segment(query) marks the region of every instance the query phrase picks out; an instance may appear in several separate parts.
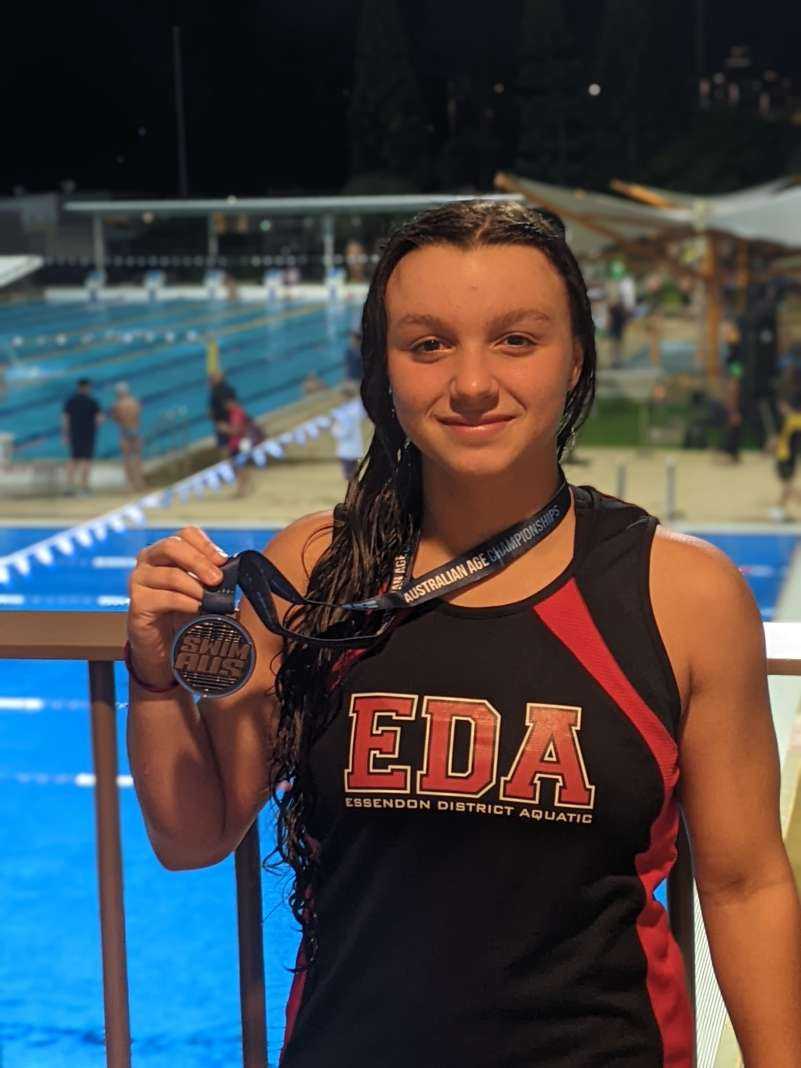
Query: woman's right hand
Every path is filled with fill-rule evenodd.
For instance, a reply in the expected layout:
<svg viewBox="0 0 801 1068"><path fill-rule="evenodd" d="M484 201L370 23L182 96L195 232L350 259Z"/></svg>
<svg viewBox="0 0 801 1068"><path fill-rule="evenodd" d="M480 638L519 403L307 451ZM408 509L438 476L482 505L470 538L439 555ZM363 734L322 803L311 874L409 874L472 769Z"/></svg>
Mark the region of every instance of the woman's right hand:
<svg viewBox="0 0 801 1068"><path fill-rule="evenodd" d="M155 686L167 686L174 680L170 660L171 647L175 632L186 620L198 613L205 589L219 584L223 577L220 566L227 558L227 554L212 542L201 529L189 526L182 529L176 534L160 540L142 550L128 580L129 602L127 626L133 662L140 677Z"/></svg>

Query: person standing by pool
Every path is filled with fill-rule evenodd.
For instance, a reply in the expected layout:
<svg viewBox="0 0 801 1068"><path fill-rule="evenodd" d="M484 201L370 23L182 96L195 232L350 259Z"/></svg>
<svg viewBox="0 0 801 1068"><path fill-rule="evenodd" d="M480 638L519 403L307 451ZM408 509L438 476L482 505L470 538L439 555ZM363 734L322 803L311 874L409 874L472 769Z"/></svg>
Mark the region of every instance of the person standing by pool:
<svg viewBox="0 0 801 1068"><path fill-rule="evenodd" d="M777 405L780 421L780 426L774 448L777 474L780 482L780 493L777 505L770 510L770 518L778 522L783 522L789 519L788 508L790 501L799 497L799 493L794 486L798 456L801 452L801 365L792 361L787 361L779 381L777 392Z"/></svg>
<svg viewBox="0 0 801 1068"><path fill-rule="evenodd" d="M227 409L228 401L235 397L235 392L233 388L227 381L221 368L209 372L208 379L210 388L208 401L209 407L209 415L214 427L217 445L223 456L227 456L229 439Z"/></svg>
<svg viewBox="0 0 801 1068"><path fill-rule="evenodd" d="M225 432L227 436L227 455L232 460L238 458L240 453L248 453L266 437L260 426L245 410L237 399L235 391L231 390L231 394L225 402L226 412ZM250 491L253 462L252 457L248 457L234 466L236 481L235 497L243 497Z"/></svg>
<svg viewBox="0 0 801 1068"><path fill-rule="evenodd" d="M117 425L119 431L120 445L126 477L129 488L139 490L146 488L142 467L141 406L139 401L134 397L126 383L120 382L115 385L116 401L109 410L109 415Z"/></svg>
<svg viewBox="0 0 801 1068"><path fill-rule="evenodd" d="M559 460L592 406L597 361L585 283L557 218L516 203L462 201L426 211L393 231L375 270L364 310L362 398L375 430L364 464L335 511L305 516L278 534L264 551L288 582L277 585L293 604L255 588L238 615L256 645L256 670L234 695L195 703L173 679L169 658L177 614L196 616L206 589L222 584L226 554L192 526L143 550L130 579L128 664L132 675L128 728L130 764L152 845L167 868L214 864L234 849L282 780L292 785L278 800L278 851L295 873L290 903L303 932L281 1068L495 1068L506 1065L690 1068L694 1060L694 1027L681 956L654 890L674 865L681 806L691 835L697 886L719 983L747 1065L797 1068L801 1039L801 910L778 819L778 761L769 705L762 621L743 577L725 555L699 539L668 531L640 507L565 481ZM369 646L367 654L319 644L337 638Z"/></svg>
<svg viewBox="0 0 801 1068"><path fill-rule="evenodd" d="M67 492L85 494L89 493L89 483L95 448L97 428L104 418L97 400L92 396L90 379L81 377L77 383L75 392L65 403L62 413L62 437L69 450L70 457L67 466Z"/></svg>
<svg viewBox="0 0 801 1068"><path fill-rule="evenodd" d="M718 426L720 433L719 447L721 454L721 458L725 457L730 463L739 463L741 459L740 455L742 435L743 414L742 409L743 399L742 395L743 361L741 333L736 323L731 320L725 320L722 325L722 338L726 345L726 352L722 379L719 384L719 397L710 398L711 418Z"/></svg>
<svg viewBox="0 0 801 1068"><path fill-rule="evenodd" d="M342 394L346 401L335 409L331 432L336 442L335 453L340 462L343 476L349 482L355 475L364 452L362 436L362 422L365 417L364 409L359 397L357 382L346 380L342 388Z"/></svg>

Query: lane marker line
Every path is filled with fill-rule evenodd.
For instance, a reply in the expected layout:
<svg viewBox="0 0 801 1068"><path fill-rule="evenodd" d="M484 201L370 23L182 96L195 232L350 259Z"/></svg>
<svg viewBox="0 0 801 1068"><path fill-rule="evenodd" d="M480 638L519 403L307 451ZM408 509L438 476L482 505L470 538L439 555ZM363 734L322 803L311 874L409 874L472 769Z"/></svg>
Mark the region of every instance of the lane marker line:
<svg viewBox="0 0 801 1068"><path fill-rule="evenodd" d="M34 697L0 697L0 711L12 711L32 713L42 711L45 707L45 703L43 699Z"/></svg>
<svg viewBox="0 0 801 1068"><path fill-rule="evenodd" d="M9 782L26 785L72 785L84 788L94 788L96 784L96 774L89 772L67 773L27 772L0 772L0 781ZM133 780L131 774L117 774L116 779L119 788L133 788Z"/></svg>

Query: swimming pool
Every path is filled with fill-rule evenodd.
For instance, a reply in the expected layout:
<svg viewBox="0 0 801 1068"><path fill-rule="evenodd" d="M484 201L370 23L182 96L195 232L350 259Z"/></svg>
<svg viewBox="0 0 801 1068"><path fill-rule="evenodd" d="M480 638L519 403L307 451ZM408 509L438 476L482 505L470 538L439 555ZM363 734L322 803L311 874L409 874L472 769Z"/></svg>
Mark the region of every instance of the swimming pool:
<svg viewBox="0 0 801 1068"><path fill-rule="evenodd" d="M0 955L0 1064L5 1068L94 1068L104 1065L102 992L94 846L94 821L89 721L86 670L81 663L3 662L0 672L0 909L3 921ZM221 1067L241 1062L233 859L199 872L165 872L151 853L129 777L124 745L125 671L118 666L121 811L134 1066ZM6 610L122 610L125 605L125 578L138 549L166 532L155 530L125 531L89 548L79 547L52 567L35 565L27 577L15 576L13 586L0 587L0 606ZM263 876L269 1043L272 1063L278 1054L297 935L285 904L286 876ZM703 533L732 556L750 582L765 619L770 619L798 536L794 534ZM213 536L228 552L263 546L271 532L257 529L216 529ZM43 529L0 528L0 556L56 532ZM272 843L271 819L267 812L259 819L263 854Z"/></svg>
<svg viewBox="0 0 801 1068"><path fill-rule="evenodd" d="M345 304L225 305L215 301L174 300L156 304L113 306L87 304L67 307L36 303L0 308L0 367L4 373L6 392L0 391L0 432L12 433L16 458L27 460L62 459L61 410L78 377L90 377L100 406L107 411L114 399L113 384L124 379L142 404L143 455L154 458L170 448L183 447L210 434L206 369L206 340L213 336L218 342L221 365L249 414L262 415L302 399L304 379L312 372L330 386L343 378L345 342L359 308ZM118 429L108 420L99 429L96 454L100 459L120 456Z"/></svg>

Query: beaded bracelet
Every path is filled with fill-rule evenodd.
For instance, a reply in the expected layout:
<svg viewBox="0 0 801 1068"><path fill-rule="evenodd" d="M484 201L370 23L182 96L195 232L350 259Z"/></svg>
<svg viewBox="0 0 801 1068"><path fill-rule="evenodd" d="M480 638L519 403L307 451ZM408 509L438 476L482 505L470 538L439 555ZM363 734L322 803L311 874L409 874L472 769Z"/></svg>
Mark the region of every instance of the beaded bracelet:
<svg viewBox="0 0 801 1068"><path fill-rule="evenodd" d="M125 642L124 651L124 661L130 675L137 684L143 689L152 693L166 693L178 686L177 681L173 681L169 686L163 688L154 686L142 680L133 666L130 641Z"/></svg>

